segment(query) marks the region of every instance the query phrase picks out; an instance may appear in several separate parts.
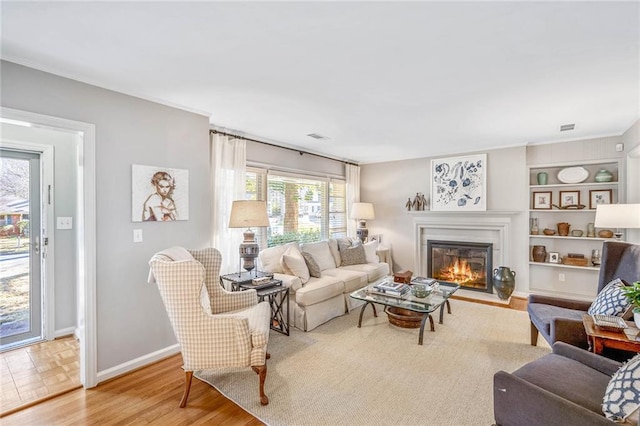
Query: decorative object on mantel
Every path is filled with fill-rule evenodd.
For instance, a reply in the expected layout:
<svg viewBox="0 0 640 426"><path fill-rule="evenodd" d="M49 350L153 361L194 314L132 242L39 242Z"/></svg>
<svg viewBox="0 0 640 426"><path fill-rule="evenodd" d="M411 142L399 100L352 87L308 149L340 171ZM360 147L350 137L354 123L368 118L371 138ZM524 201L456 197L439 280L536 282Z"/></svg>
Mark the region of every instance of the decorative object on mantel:
<svg viewBox="0 0 640 426"><path fill-rule="evenodd" d="M509 267L500 266L493 270L493 288L496 289L499 298L503 300L508 300L515 288L515 279L516 273L515 271L511 271Z"/></svg>
<svg viewBox="0 0 640 426"><path fill-rule="evenodd" d="M532 255L533 261L536 262L540 263L545 262L547 253L546 250L546 246L540 245L535 245L533 246Z"/></svg>
<svg viewBox="0 0 640 426"><path fill-rule="evenodd" d="M427 200L424 195L423 193L416 193L416 197L415 195L413 202L410 197L405 206L406 207L408 211L414 210L415 211L422 211L426 210L427 206Z"/></svg>
<svg viewBox="0 0 640 426"><path fill-rule="evenodd" d="M559 222L561 223L557 223L558 235L561 236L568 236L569 232L570 224L566 222Z"/></svg>
<svg viewBox="0 0 640 426"><path fill-rule="evenodd" d="M598 171L594 177L595 182L602 183L607 182L611 182L613 179L613 174L607 170L606 169L602 169Z"/></svg>
<svg viewBox="0 0 640 426"><path fill-rule="evenodd" d="M431 160L431 173L432 177L431 188L431 209L437 211L486 211L486 154Z"/></svg>
<svg viewBox="0 0 640 426"><path fill-rule="evenodd" d="M588 178L589 174L588 170L583 167L578 166L576 167L570 167L560 170L557 176L560 182L566 184L575 184L583 182Z"/></svg>
<svg viewBox="0 0 640 426"><path fill-rule="evenodd" d="M537 181L538 185L547 185L548 177L548 173L546 172L539 172L537 175Z"/></svg>

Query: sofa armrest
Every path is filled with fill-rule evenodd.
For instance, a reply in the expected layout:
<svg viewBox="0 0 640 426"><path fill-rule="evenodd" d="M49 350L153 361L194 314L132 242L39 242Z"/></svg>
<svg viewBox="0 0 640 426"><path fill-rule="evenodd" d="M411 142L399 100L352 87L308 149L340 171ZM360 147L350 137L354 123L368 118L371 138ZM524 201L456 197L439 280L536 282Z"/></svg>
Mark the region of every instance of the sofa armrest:
<svg viewBox="0 0 640 426"><path fill-rule="evenodd" d="M285 274L278 273L274 273L274 279L282 281L282 285L290 289L290 293L293 294L302 287L302 283L299 277Z"/></svg>
<svg viewBox="0 0 640 426"><path fill-rule="evenodd" d="M562 342L556 342L553 346L553 353L572 359L601 372L606 375L611 376L619 369L622 364L621 363L605 357L590 352Z"/></svg>
<svg viewBox="0 0 640 426"><path fill-rule="evenodd" d="M509 373L498 371L494 376L494 418L498 426L547 426L551 425L578 426L588 425L593 426L606 425L610 426L614 424L603 416L593 412Z"/></svg>
<svg viewBox="0 0 640 426"><path fill-rule="evenodd" d="M575 300L559 298L555 297L540 295L531 294L528 298L528 304L536 303L560 307L577 310L587 311L591 304L591 302Z"/></svg>
<svg viewBox="0 0 640 426"><path fill-rule="evenodd" d="M550 330L551 342L556 342L561 341L580 348L586 349L588 345L587 335L582 321L564 318L552 318L550 326Z"/></svg>

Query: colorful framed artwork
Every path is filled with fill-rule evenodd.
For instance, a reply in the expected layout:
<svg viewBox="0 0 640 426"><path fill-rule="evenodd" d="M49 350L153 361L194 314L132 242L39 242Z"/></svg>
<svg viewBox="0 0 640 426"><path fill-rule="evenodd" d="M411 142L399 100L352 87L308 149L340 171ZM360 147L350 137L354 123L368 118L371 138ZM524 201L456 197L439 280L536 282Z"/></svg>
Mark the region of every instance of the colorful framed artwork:
<svg viewBox="0 0 640 426"><path fill-rule="evenodd" d="M543 192L533 192L533 201L532 203L533 209L549 210L552 209L552 191L545 191Z"/></svg>
<svg viewBox="0 0 640 426"><path fill-rule="evenodd" d="M438 211L486 211L486 154L479 154L466 156L437 159L431 161L431 210Z"/></svg>
<svg viewBox="0 0 640 426"><path fill-rule="evenodd" d="M189 187L188 170L171 168L139 165L132 165L132 222L158 221L162 222L182 220L189 220Z"/></svg>
<svg viewBox="0 0 640 426"><path fill-rule="evenodd" d="M564 208L572 206L576 207L580 205L580 191L560 191L560 207Z"/></svg>
<svg viewBox="0 0 640 426"><path fill-rule="evenodd" d="M598 204L612 204L612 189L602 189L600 190L590 190L589 193L590 202L589 207L591 209L595 209Z"/></svg>

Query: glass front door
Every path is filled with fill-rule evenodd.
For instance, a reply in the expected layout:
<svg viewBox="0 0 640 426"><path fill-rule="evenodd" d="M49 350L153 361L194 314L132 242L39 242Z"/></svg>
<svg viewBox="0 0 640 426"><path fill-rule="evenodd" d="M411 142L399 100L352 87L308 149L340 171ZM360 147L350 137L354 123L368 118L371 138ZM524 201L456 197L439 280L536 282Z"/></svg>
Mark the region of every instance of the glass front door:
<svg viewBox="0 0 640 426"><path fill-rule="evenodd" d="M0 349L6 349L42 339L43 331L42 316L41 241L41 205L40 154L36 153L0 149L0 335Z"/></svg>

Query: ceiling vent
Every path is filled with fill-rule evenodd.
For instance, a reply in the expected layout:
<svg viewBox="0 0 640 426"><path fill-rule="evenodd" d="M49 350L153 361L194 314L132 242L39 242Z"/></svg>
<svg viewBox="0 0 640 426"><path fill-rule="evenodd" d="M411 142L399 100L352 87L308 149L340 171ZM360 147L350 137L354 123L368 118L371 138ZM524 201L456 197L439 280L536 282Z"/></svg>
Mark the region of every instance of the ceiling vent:
<svg viewBox="0 0 640 426"><path fill-rule="evenodd" d="M325 140L329 139L328 137L321 135L317 133L311 133L307 135L307 136L317 140Z"/></svg>
<svg viewBox="0 0 640 426"><path fill-rule="evenodd" d="M573 123L574 124L569 124L561 125L560 127L560 131L567 131L574 130L575 128L575 124Z"/></svg>

